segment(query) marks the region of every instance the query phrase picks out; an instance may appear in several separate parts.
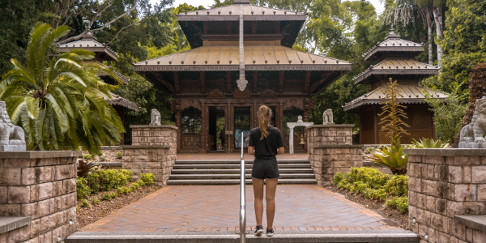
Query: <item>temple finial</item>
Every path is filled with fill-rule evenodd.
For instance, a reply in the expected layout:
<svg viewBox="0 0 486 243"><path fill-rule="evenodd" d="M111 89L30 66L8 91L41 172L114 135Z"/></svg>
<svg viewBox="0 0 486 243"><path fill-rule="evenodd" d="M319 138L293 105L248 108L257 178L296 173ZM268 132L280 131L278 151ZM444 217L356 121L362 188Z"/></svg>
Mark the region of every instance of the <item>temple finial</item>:
<svg viewBox="0 0 486 243"><path fill-rule="evenodd" d="M234 0L233 3L236 4L250 4L250 1L248 0Z"/></svg>
<svg viewBox="0 0 486 243"><path fill-rule="evenodd" d="M400 36L394 32L394 28L392 26L390 29L389 35L388 33L387 39L390 38L400 38Z"/></svg>

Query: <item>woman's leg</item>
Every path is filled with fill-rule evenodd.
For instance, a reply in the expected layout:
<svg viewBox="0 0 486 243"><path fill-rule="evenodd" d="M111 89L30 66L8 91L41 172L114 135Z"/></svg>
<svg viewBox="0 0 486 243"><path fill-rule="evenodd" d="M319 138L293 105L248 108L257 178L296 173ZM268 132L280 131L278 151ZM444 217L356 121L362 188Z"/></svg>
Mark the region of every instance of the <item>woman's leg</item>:
<svg viewBox="0 0 486 243"><path fill-rule="evenodd" d="M263 191L264 181L265 180L252 178L253 189L254 193L254 205L256 221L256 225L262 225L263 204Z"/></svg>
<svg viewBox="0 0 486 243"><path fill-rule="evenodd" d="M266 179L266 204L267 224L267 229L273 229L273 224L275 213L275 199L276 189L278 181L278 179Z"/></svg>

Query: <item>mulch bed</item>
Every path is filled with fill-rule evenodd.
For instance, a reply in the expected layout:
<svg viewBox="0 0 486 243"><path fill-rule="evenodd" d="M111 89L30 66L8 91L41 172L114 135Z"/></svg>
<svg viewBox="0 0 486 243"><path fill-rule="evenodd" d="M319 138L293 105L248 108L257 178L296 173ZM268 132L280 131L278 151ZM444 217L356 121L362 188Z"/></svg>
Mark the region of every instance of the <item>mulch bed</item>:
<svg viewBox="0 0 486 243"><path fill-rule="evenodd" d="M126 195L118 195L117 197L110 200L109 201L101 200L101 194L105 193L107 192L100 192L96 194L92 195L87 199L92 205L85 207L81 207L81 200L78 200L77 204L78 208L76 215L77 227L79 229L100 219L108 215L112 212L116 210L121 208L126 205L136 201L161 188L160 186L154 185L148 185ZM92 204L92 199L97 196L100 200L100 202L97 206Z"/></svg>
<svg viewBox="0 0 486 243"><path fill-rule="evenodd" d="M367 208L372 210L386 218L386 223L390 225L400 227L407 230L411 230L408 226L408 214L402 214L397 210L393 208L386 207L384 206L385 202L370 199L366 198L360 194L347 191L348 190L336 188L338 187L334 185L325 188L328 190L342 194L345 198L349 200L360 204Z"/></svg>

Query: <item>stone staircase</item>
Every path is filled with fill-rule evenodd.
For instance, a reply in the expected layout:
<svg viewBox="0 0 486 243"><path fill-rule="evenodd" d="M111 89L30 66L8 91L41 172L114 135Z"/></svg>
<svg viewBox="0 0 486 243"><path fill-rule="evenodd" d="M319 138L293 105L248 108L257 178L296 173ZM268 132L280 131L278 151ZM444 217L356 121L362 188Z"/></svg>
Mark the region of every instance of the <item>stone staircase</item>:
<svg viewBox="0 0 486 243"><path fill-rule="evenodd" d="M187 160L176 160L174 167L168 181L168 185L223 185L240 184L240 161L232 160L207 160L203 161ZM312 169L308 160L300 159L278 159L280 175L279 184L316 184L317 182ZM253 161L245 161L246 184L251 184L251 170Z"/></svg>

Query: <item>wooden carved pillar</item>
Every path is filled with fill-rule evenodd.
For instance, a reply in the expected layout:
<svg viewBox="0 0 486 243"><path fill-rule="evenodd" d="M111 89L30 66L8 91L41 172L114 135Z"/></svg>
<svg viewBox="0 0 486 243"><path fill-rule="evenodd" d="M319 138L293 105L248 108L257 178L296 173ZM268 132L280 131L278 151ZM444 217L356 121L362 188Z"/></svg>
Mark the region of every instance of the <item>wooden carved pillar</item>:
<svg viewBox="0 0 486 243"><path fill-rule="evenodd" d="M206 90L205 87L206 89L205 80L205 72L203 71L200 72L201 89L201 93L203 93L204 94Z"/></svg>
<svg viewBox="0 0 486 243"><path fill-rule="evenodd" d="M207 139L208 133L208 125L209 121L208 112L208 108L203 100L201 103L201 109L202 115L201 113L202 118L201 131L201 152L206 152L208 143Z"/></svg>
<svg viewBox="0 0 486 243"><path fill-rule="evenodd" d="M258 92L258 72L254 71L253 72L253 94L257 94Z"/></svg>
<svg viewBox="0 0 486 243"><path fill-rule="evenodd" d="M281 93L283 92L284 80L284 71L279 71L279 87L278 92Z"/></svg>
<svg viewBox="0 0 486 243"><path fill-rule="evenodd" d="M257 112L259 107L258 106L257 102L255 101L254 100L251 108L251 128L253 128L258 126L258 119Z"/></svg>
<svg viewBox="0 0 486 243"><path fill-rule="evenodd" d="M174 80L175 92L176 94L180 93L180 85L179 74L178 72L174 72Z"/></svg>
<svg viewBox="0 0 486 243"><path fill-rule="evenodd" d="M307 93L311 92L310 91L310 78L311 74L310 71L306 71L305 74L304 88L304 92Z"/></svg>
<svg viewBox="0 0 486 243"><path fill-rule="evenodd" d="M227 153L231 153L233 151L234 143L233 144L234 132L234 108L231 104L229 100L226 106L226 127L227 137L226 135L227 140L226 143L227 143L226 147L226 151Z"/></svg>
<svg viewBox="0 0 486 243"><path fill-rule="evenodd" d="M308 122L309 120L309 113L311 109L311 100L309 98L305 98L304 101L303 114L304 112L303 116L303 120L304 122Z"/></svg>
<svg viewBox="0 0 486 243"><path fill-rule="evenodd" d="M181 112L180 110L176 110L175 114L176 126L178 127L177 132L177 150L180 151L182 147L182 131L181 116Z"/></svg>
<svg viewBox="0 0 486 243"><path fill-rule="evenodd" d="M277 127L282 131L283 131L283 101L278 101L277 111L278 115L276 118L277 123Z"/></svg>
<svg viewBox="0 0 486 243"><path fill-rule="evenodd" d="M233 93L232 92L231 74L230 70L229 72L228 70L226 73L226 92L229 94Z"/></svg>
<svg viewBox="0 0 486 243"><path fill-rule="evenodd" d="M206 34L207 34L208 28L208 22L204 22L203 25L203 33Z"/></svg>
<svg viewBox="0 0 486 243"><path fill-rule="evenodd" d="M380 130L379 119L378 113L379 113L378 109L380 109L380 107L375 105L374 107L373 105L373 109L374 125L374 137L375 135L374 142L375 144L379 144L380 143L379 138L379 133L381 129Z"/></svg>

